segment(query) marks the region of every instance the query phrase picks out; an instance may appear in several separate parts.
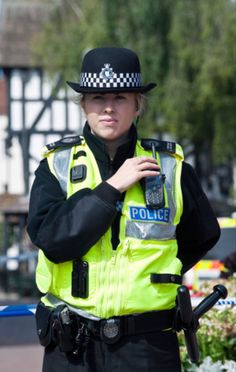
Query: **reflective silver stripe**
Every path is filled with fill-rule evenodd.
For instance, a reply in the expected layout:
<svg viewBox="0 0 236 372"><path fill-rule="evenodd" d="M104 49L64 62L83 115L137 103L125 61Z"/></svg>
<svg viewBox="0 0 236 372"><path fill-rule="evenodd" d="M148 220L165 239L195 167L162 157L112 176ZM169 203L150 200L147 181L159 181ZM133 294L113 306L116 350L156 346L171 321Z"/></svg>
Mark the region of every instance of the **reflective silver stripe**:
<svg viewBox="0 0 236 372"><path fill-rule="evenodd" d="M67 306L73 312L85 318L97 321L99 321L101 318L95 316L85 311L72 306L58 298L52 294L51 293L47 293L44 297L52 306L52 307L56 307L63 304Z"/></svg>
<svg viewBox="0 0 236 372"><path fill-rule="evenodd" d="M166 224L162 224L143 222L131 221L127 221L126 228L126 236L144 240L166 240L175 239L175 232L176 228L174 225Z"/></svg>
<svg viewBox="0 0 236 372"><path fill-rule="evenodd" d="M165 185L168 197L168 202L170 210L170 222L174 223L173 222L175 218L176 212L176 207L174 199L173 190L175 190L173 183L175 180L176 160L175 158L165 153L160 153L160 159L161 163L162 171L165 175L166 176Z"/></svg>
<svg viewBox="0 0 236 372"><path fill-rule="evenodd" d="M173 183L175 182L176 159L168 154L162 152L158 155L160 155L161 166L163 174L166 176L165 185L168 201L168 205L170 209L170 214L169 223L160 223L149 221L141 222L133 220L127 221L126 228L126 236L146 240L168 240L175 239L176 227L174 224L174 221L176 213L176 207L174 197L175 197L174 192L175 188Z"/></svg>
<svg viewBox="0 0 236 372"><path fill-rule="evenodd" d="M67 184L69 177L68 178L70 160L71 148L68 148L55 152L53 160L53 166L58 180L64 193L67 194Z"/></svg>

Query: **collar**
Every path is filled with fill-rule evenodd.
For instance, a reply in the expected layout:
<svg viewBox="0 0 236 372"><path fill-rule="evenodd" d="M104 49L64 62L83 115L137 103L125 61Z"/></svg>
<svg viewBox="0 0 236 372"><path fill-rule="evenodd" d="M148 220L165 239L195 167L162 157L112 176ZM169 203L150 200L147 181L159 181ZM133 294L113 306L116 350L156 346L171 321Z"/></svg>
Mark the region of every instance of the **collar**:
<svg viewBox="0 0 236 372"><path fill-rule="evenodd" d="M84 137L87 143L94 155L98 163L104 163L108 165L112 165L113 171L116 171L123 163L127 158L133 157L137 140L137 132L134 123L131 127L129 131L127 140L123 144L118 147L113 161L111 161L107 152L106 147L102 140L101 140L92 134L89 126L86 121L83 132Z"/></svg>

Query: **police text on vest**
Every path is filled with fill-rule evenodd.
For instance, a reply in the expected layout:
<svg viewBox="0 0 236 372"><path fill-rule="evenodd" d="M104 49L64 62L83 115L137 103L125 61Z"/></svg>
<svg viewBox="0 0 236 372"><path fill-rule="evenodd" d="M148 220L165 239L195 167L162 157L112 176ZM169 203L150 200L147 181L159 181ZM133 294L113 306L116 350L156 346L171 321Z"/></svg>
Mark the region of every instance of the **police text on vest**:
<svg viewBox="0 0 236 372"><path fill-rule="evenodd" d="M143 207L138 207L130 206L129 208L130 216L131 220L148 221L159 222L163 222L168 223L170 218L170 209L168 208L156 209L150 209Z"/></svg>

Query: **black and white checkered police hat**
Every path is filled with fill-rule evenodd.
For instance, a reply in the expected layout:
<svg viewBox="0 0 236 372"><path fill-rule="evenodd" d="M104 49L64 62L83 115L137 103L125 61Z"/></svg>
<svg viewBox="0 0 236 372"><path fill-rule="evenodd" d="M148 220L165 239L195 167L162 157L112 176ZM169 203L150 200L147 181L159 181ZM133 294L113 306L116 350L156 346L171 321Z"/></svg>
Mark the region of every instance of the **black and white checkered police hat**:
<svg viewBox="0 0 236 372"><path fill-rule="evenodd" d="M71 82L67 82L72 89L79 93L92 93L121 92L119 91L128 92L136 92L145 93L154 88L157 84L151 83L142 86L140 65L138 57L133 51L125 48L119 48L113 47L111 48L96 48L89 51L84 57L81 70L80 83Z"/></svg>

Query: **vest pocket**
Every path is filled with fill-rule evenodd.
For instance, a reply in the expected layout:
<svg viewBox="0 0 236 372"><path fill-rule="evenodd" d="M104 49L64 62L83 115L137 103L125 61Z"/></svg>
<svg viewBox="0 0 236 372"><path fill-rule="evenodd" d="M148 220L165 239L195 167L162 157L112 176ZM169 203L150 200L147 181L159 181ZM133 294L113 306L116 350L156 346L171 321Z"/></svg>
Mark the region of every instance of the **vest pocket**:
<svg viewBox="0 0 236 372"><path fill-rule="evenodd" d="M171 283L173 284L177 284L181 285L182 283L182 276L180 275L165 273L158 273L160 274L155 273L151 273L150 276L151 283L167 284Z"/></svg>

